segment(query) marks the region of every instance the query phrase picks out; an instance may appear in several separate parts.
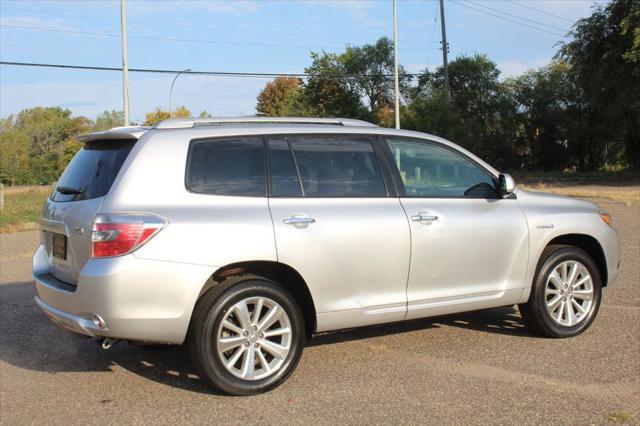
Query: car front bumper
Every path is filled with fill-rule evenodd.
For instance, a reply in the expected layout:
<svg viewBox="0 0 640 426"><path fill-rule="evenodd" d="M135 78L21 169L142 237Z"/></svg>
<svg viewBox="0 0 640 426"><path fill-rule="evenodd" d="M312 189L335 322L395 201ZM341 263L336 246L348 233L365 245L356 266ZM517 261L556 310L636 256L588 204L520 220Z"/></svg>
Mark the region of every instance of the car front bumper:
<svg viewBox="0 0 640 426"><path fill-rule="evenodd" d="M137 258L133 255L101 259L90 259L82 269L76 287L63 282L50 275L47 252L42 244L36 251L33 260L33 275L36 286L36 303L52 321L70 331L93 337L107 337L135 341L179 344L184 341L193 309L202 288L216 269L210 266L158 261ZM95 321L99 317L103 322Z"/></svg>

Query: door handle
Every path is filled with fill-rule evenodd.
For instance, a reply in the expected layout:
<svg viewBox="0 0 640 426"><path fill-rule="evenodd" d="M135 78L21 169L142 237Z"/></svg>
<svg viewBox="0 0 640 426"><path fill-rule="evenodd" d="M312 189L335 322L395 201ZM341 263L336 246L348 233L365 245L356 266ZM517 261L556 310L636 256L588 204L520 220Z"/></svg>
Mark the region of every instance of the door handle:
<svg viewBox="0 0 640 426"><path fill-rule="evenodd" d="M412 220L418 222L425 223L423 222L430 223L431 223L438 220L438 216L429 214L427 213L421 213L411 217Z"/></svg>
<svg viewBox="0 0 640 426"><path fill-rule="evenodd" d="M294 215L290 217L283 220L284 223L293 225L297 227L305 227L312 223L315 223L315 219L307 216L305 215Z"/></svg>

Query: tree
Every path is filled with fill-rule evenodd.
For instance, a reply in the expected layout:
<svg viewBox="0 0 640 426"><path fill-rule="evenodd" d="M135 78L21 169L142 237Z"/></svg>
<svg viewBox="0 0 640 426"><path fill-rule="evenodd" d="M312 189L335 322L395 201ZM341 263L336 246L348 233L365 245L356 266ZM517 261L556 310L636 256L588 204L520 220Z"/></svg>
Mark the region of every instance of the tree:
<svg viewBox="0 0 640 426"><path fill-rule="evenodd" d="M258 115L274 117L295 116L307 116L309 112L304 103L302 97L302 87L300 79L293 77L277 77L272 81L267 83L265 87L260 92L257 97L258 102L256 108Z"/></svg>
<svg viewBox="0 0 640 426"><path fill-rule="evenodd" d="M448 138L488 160L502 167L510 167L518 163L513 154L513 142L515 135L515 104L511 100L508 92L498 80L499 72L497 66L484 55L476 55L472 57L459 57L449 64L449 76L452 95L450 106L445 100L443 71L441 67L432 73L427 70L419 77L417 86L410 91L410 103L404 111L405 116L404 127L434 133Z"/></svg>
<svg viewBox="0 0 640 426"><path fill-rule="evenodd" d="M103 131L111 129L117 127L123 126L124 119L124 115L123 111L117 111L114 110L110 111L105 111L96 117L94 129L96 131Z"/></svg>
<svg viewBox="0 0 640 426"><path fill-rule="evenodd" d="M85 117L72 117L70 111L57 107L37 107L23 110L16 117L12 116L2 121L0 139L2 149L0 149L0 178L4 182L12 184L43 184L53 182L61 173L70 158L81 145L76 141L72 142L78 134L90 132L93 127L93 122Z"/></svg>
<svg viewBox="0 0 640 426"><path fill-rule="evenodd" d="M322 52L322 54L311 52L312 65L305 69L305 73L310 74L304 85L303 99L314 115L322 117L341 117L370 119L370 114L368 114L363 104L354 80L345 78L346 73L345 66L338 54Z"/></svg>
<svg viewBox="0 0 640 426"><path fill-rule="evenodd" d="M12 126L5 128L4 125L0 133L0 145L3 149L0 149L0 182L12 185L22 185L31 183L32 176L29 166L29 140L27 135L22 131Z"/></svg>
<svg viewBox="0 0 640 426"><path fill-rule="evenodd" d="M613 162L623 160L630 165L640 168L640 96L640 67L638 61L640 54L640 3L636 0L614 0L605 6L597 6L593 14L578 21L571 32L573 39L562 46L557 56L567 62L575 74L577 83L584 92L587 114L584 125L588 131L585 135L590 143L589 150L593 161L597 159L600 152L606 153L607 160ZM597 160L588 165L591 170L599 166ZM622 151L624 155L622 159L610 154Z"/></svg>
<svg viewBox="0 0 640 426"><path fill-rule="evenodd" d="M381 124L389 119L389 112L393 112L395 94L394 73L394 60L393 43L388 37L382 37L374 44L366 44L360 47L348 46L345 52L339 58L344 65L345 74L350 75L360 96L365 99L371 113L377 120ZM399 80L401 93L407 91L410 78L399 65Z"/></svg>
<svg viewBox="0 0 640 426"><path fill-rule="evenodd" d="M142 124L145 126L150 126L155 124L159 122L170 118L171 116L170 112L162 110L160 107L157 107L155 111L146 114L144 123ZM190 111L183 106L179 106L173 113L174 118L181 118L190 117L191 115Z"/></svg>

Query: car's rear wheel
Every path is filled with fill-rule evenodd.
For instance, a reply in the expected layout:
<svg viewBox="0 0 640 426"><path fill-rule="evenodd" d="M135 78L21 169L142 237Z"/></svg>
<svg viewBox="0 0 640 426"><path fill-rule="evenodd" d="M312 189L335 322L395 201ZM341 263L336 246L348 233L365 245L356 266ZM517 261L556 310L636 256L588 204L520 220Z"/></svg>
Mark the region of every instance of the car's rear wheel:
<svg viewBox="0 0 640 426"><path fill-rule="evenodd" d="M248 395L264 392L274 388L286 380L295 368L303 350L305 334L303 318L294 298L279 284L261 277L233 277L212 288L200 299L195 308L188 339L188 343L192 361L203 379L223 392L234 395Z"/></svg>
<svg viewBox="0 0 640 426"><path fill-rule="evenodd" d="M582 249L571 246L552 245L546 248L543 253L538 267L531 294L528 302L519 306L523 318L533 329L541 334L551 337L570 337L580 334L588 328L596 317L600 305L602 293L602 284L599 271L592 258Z"/></svg>

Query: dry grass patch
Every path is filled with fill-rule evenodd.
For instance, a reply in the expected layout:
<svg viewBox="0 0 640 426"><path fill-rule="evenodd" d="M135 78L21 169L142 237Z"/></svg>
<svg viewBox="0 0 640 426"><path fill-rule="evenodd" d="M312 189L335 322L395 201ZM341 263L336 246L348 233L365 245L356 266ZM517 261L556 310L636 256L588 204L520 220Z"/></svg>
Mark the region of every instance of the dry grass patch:
<svg viewBox="0 0 640 426"><path fill-rule="evenodd" d="M523 189L527 190L547 192L562 195L584 198L605 198L623 202L628 205L635 204L640 204L640 185L618 186L594 185L579 185L569 186L553 185L545 183L529 184L521 185Z"/></svg>

